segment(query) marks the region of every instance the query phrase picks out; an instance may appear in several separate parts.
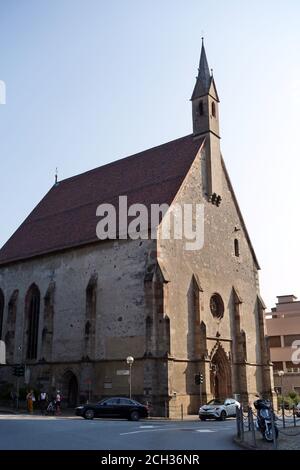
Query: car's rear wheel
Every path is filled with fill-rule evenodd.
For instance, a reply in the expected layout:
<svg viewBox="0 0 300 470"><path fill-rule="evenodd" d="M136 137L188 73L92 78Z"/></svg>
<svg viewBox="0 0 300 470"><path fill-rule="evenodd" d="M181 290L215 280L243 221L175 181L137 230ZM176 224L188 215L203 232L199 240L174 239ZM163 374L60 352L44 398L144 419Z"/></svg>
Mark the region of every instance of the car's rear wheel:
<svg viewBox="0 0 300 470"><path fill-rule="evenodd" d="M220 418L219 416L220 421L225 421L226 420L226 416L227 416L225 411L223 410L220 415Z"/></svg>
<svg viewBox="0 0 300 470"><path fill-rule="evenodd" d="M130 414L130 420L133 421L138 421L140 418L139 412L137 411L132 411Z"/></svg>
<svg viewBox="0 0 300 470"><path fill-rule="evenodd" d="M206 421L206 417L200 416L200 420L202 421Z"/></svg>
<svg viewBox="0 0 300 470"><path fill-rule="evenodd" d="M84 412L84 418L86 419L88 419L92 420L94 418L95 414L93 410L91 409L89 409Z"/></svg>

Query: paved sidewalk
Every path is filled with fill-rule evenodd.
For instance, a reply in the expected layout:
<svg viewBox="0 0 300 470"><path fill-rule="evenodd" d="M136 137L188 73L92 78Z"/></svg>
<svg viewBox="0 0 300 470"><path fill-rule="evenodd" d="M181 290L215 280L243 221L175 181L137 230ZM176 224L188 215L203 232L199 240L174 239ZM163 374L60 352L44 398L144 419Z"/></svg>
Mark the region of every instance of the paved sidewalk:
<svg viewBox="0 0 300 470"><path fill-rule="evenodd" d="M40 416L49 417L53 417L53 415L42 415L39 409L34 410L33 414L29 414L26 409L20 409L18 410L6 407L0 407L0 415L17 415L37 417L42 417ZM188 415L183 417L183 420L180 417L176 418L154 417L152 416L148 417L148 420L155 420L176 421L199 421L198 415ZM60 415L54 415L54 417L59 418L80 418L75 415L75 409L63 409Z"/></svg>
<svg viewBox="0 0 300 470"><path fill-rule="evenodd" d="M296 427L288 427L279 429L279 435L277 443L277 450L300 450L300 426ZM273 444L265 441L262 437L261 433L255 432L256 443L256 447L254 446L252 432L244 432L244 441L242 442L237 438L234 439L235 442L244 448L255 450L275 450Z"/></svg>

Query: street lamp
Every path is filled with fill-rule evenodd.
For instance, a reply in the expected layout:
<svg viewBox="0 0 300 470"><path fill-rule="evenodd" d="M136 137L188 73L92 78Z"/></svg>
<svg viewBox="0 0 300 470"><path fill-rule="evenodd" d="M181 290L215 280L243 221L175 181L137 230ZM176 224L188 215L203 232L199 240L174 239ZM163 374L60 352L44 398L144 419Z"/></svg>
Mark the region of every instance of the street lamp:
<svg viewBox="0 0 300 470"><path fill-rule="evenodd" d="M129 391L130 393L129 394L131 400L132 391L131 393L131 371L132 365L134 361L134 358L132 356L128 356L126 360L126 361L129 366Z"/></svg>
<svg viewBox="0 0 300 470"><path fill-rule="evenodd" d="M281 394L283 397L283 380L284 372L283 370L279 370L278 373L278 375L281 379Z"/></svg>

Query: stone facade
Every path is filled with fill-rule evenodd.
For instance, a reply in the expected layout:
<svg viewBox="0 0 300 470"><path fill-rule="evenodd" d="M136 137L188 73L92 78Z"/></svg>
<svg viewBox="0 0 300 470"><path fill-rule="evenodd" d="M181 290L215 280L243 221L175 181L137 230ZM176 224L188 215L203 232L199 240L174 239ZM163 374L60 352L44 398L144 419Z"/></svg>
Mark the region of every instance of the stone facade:
<svg viewBox="0 0 300 470"><path fill-rule="evenodd" d="M204 245L195 250L187 249L188 239L174 236L166 240L162 235L163 223L153 228L154 238L131 240L106 240L6 263L2 261L0 268L0 316L3 321L2 336L6 343L8 365L1 369L0 382L14 383L11 365L23 362L30 371L30 386L47 389L49 393L59 388L69 405L73 406L79 401L99 399L104 396L129 395L126 356L134 356L131 378L133 396L142 401L151 401L153 414L173 416L197 412L200 403L213 397L236 396L246 404L258 392L272 396L272 375L265 343L263 314L264 306L259 294L258 264L220 152L218 97L214 81L209 72L205 52L202 46L199 75L192 99L194 132L185 142L200 143L191 164L173 197L169 213L188 204L193 205L195 226L196 204L203 209ZM203 373L204 381L201 388L195 384L195 374ZM168 158L162 165L172 167L172 155L169 151ZM52 204L45 202L46 213Z"/></svg>
<svg viewBox="0 0 300 470"><path fill-rule="evenodd" d="M160 240L158 244L158 259L168 274L168 282L164 283L165 303L165 315L170 318L171 336L171 346L168 361L170 396L174 396L171 403L179 406L183 403L186 412L196 412L199 402L199 387L194 382L194 376L198 371L202 372L205 378L202 401L209 399L216 395L216 380L219 376L219 395L229 395L236 394L246 403L254 398L257 391L270 395L272 388L270 367L264 339L263 310L259 294L258 271L235 205L225 172L223 172L223 196L221 206L217 207L208 202L203 192L201 173L201 162L205 157L205 149L197 157L187 177L174 202L181 205L188 202L204 204L205 223L204 228L204 247L200 250L188 251L184 248L187 240ZM216 318L211 314L210 301L214 293L219 293L224 303L224 314L222 319ZM239 241L239 257L235 253L235 239Z"/></svg>
<svg viewBox="0 0 300 470"><path fill-rule="evenodd" d="M10 346L9 363L26 362L31 372L31 383L51 388L61 388L71 405L81 396L93 398L109 395L128 395L128 376L118 375L117 371L127 369L125 358L130 354L136 359L132 368L132 384L134 397L152 402L157 413L180 414L182 404L184 413L196 413L199 405L199 386L195 385L194 376L200 370L206 378L202 388L202 401L219 394L226 395L238 394L246 404L258 391L270 394L271 388L268 360L264 350L263 312L259 298L258 271L235 205L225 172L223 172L223 200L219 208L208 202L203 194L201 163L205 156L205 146L198 154L173 204L182 205L188 202L205 204L204 245L201 250L189 251L185 249L186 240L135 240L109 241L4 267L0 271L0 285L6 299L4 322L7 331L12 327L15 334ZM37 360L26 360L26 294L33 283L40 291L40 315ZM224 314L221 320L211 314L210 299L217 292L224 302ZM13 293L16 325L11 327L8 318L10 293ZM11 367L2 370L2 378L11 381ZM239 240L239 257L234 254L234 239ZM219 385L216 391L216 381L219 376Z"/></svg>

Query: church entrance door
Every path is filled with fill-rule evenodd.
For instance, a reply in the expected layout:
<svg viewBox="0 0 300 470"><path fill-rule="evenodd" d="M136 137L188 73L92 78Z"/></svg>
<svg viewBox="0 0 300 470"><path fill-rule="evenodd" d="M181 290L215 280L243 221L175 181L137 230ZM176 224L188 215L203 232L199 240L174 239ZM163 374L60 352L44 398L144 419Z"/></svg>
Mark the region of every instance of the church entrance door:
<svg viewBox="0 0 300 470"><path fill-rule="evenodd" d="M69 371L64 374L63 379L63 391L62 389L64 400L68 401L67 402L67 406L70 407L75 407L78 403L78 382L76 377L74 373L70 371Z"/></svg>
<svg viewBox="0 0 300 470"><path fill-rule="evenodd" d="M213 396L216 398L224 399L232 396L231 364L222 346L219 345L212 359L211 364L211 388Z"/></svg>

